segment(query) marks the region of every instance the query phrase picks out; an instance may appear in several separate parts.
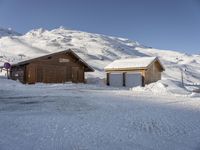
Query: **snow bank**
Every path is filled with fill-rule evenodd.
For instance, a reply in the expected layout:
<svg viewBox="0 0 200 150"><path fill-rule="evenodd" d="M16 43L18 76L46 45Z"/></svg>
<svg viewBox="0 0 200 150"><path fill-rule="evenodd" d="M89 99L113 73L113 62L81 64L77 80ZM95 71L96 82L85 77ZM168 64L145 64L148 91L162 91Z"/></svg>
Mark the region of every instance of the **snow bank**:
<svg viewBox="0 0 200 150"><path fill-rule="evenodd" d="M182 86L181 82L174 81L168 80L159 80L161 81L157 81L157 82L146 85L144 86L146 87L135 87L131 89L133 92L137 92L150 93L158 95L167 95L184 96L188 96L192 93L191 92L187 90L187 89Z"/></svg>
<svg viewBox="0 0 200 150"><path fill-rule="evenodd" d="M149 91L153 93L166 93L167 91L167 85L164 85L164 84L160 82L155 82L157 83L152 83L148 85L147 85L144 87L140 87L140 86L132 88L132 91L136 92L134 91L141 92L148 92L146 91L150 92Z"/></svg>
<svg viewBox="0 0 200 150"><path fill-rule="evenodd" d="M198 93L192 92L190 95L191 98L200 98L200 93Z"/></svg>

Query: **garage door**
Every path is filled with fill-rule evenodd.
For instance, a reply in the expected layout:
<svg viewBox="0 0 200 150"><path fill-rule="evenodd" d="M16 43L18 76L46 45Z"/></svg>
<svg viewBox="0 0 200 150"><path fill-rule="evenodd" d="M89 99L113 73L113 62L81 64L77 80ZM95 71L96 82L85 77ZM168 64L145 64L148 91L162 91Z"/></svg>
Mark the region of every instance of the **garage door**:
<svg viewBox="0 0 200 150"><path fill-rule="evenodd" d="M123 74L121 73L111 73L109 77L110 85L110 86L121 87L123 86Z"/></svg>
<svg viewBox="0 0 200 150"><path fill-rule="evenodd" d="M126 88L127 87L131 87L142 86L142 77L140 73L126 73L125 78L126 83L125 81Z"/></svg>

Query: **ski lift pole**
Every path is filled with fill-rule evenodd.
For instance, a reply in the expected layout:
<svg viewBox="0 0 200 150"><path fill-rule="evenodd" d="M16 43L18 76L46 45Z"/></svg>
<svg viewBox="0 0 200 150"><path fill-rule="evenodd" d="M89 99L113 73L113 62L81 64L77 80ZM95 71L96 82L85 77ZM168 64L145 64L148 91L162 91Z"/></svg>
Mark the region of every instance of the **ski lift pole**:
<svg viewBox="0 0 200 150"><path fill-rule="evenodd" d="M184 82L183 73L183 69L181 69L181 78L182 86L184 86Z"/></svg>

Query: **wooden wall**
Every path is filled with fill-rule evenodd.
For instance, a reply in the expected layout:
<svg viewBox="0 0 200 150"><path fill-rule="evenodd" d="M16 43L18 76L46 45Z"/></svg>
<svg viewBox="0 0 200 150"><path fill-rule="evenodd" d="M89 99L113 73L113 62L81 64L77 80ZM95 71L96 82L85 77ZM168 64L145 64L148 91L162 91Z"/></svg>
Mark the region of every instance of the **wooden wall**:
<svg viewBox="0 0 200 150"><path fill-rule="evenodd" d="M155 82L161 79L161 69L159 64L157 61L155 62L149 66L150 67L146 70L145 75L145 84L149 84L150 83Z"/></svg>
<svg viewBox="0 0 200 150"><path fill-rule="evenodd" d="M13 80L19 79L22 83L26 83L33 84L37 82L50 83L60 83L69 82L71 81L77 83L84 83L85 79L84 74L84 65L77 60L77 58L72 55L68 53L66 54L60 54L51 56L46 58L38 59L37 59L22 67L13 67L11 70L11 76ZM17 77L16 74L20 74Z"/></svg>
<svg viewBox="0 0 200 150"><path fill-rule="evenodd" d="M36 74L35 78L35 82L54 83L62 83L71 81L77 83L83 83L85 79L84 78L84 67L73 55L67 54L58 54L60 55L56 55L49 57L48 57L45 59L38 60L33 62L28 65L27 66L27 83L31 83L33 82L31 78L30 79L30 74Z"/></svg>

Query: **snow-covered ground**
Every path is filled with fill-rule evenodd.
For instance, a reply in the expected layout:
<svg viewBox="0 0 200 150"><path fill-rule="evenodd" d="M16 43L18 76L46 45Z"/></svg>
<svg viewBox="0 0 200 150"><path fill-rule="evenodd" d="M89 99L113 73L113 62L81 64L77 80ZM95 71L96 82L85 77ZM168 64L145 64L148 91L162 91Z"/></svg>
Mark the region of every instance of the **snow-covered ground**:
<svg viewBox="0 0 200 150"><path fill-rule="evenodd" d="M0 150L59 150L93 150L97 149L108 150L114 149L147 150L169 150L173 149L180 150L196 150L200 149L200 98L181 96L150 95L146 93L141 94L127 89L117 89L99 85L77 84L48 84L24 85L15 81L7 80L1 76L0 81Z"/></svg>

